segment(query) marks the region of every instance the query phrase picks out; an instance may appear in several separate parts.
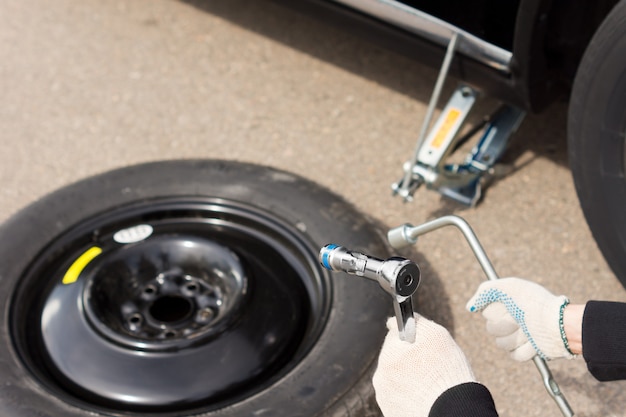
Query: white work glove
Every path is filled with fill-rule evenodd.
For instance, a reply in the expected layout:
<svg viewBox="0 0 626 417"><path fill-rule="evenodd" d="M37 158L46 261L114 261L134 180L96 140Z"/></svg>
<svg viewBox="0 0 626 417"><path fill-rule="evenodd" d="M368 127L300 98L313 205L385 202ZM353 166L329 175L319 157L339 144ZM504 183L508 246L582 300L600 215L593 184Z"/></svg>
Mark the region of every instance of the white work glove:
<svg viewBox="0 0 626 417"><path fill-rule="evenodd" d="M464 354L446 329L432 321L415 314L416 328L416 341L412 343L400 340L395 317L387 321L388 332L379 356L378 366L373 378L373 383L377 402L385 417L427 417L432 406L439 396L452 387L467 382L476 382L471 369Z"/></svg>
<svg viewBox="0 0 626 417"><path fill-rule="evenodd" d="M574 356L569 350L563 327L563 311L569 300L564 296L555 296L539 284L517 278L506 278L484 282L480 285L476 293L468 302L466 308L471 312L481 311L487 322L487 332L495 336L497 345L510 352L511 357L517 361L526 361L537 355L546 360L561 358L573 358Z"/></svg>

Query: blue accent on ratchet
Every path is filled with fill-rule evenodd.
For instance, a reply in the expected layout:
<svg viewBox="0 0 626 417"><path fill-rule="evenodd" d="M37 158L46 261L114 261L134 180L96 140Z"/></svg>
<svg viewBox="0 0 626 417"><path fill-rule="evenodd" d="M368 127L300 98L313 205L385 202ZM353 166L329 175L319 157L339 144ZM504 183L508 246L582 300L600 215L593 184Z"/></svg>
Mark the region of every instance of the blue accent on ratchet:
<svg viewBox="0 0 626 417"><path fill-rule="evenodd" d="M329 270L333 270L329 263L329 255L330 251L340 246L333 244L328 244L323 248L322 259L322 264L325 268Z"/></svg>

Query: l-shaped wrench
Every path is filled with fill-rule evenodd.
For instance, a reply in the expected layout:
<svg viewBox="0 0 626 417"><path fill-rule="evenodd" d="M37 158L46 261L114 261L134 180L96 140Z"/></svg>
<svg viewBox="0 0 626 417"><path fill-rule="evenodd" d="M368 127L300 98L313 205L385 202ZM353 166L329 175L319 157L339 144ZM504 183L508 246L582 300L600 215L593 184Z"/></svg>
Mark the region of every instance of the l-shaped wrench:
<svg viewBox="0 0 626 417"><path fill-rule="evenodd" d="M495 280L499 278L493 266L487 256L483 248L469 224L463 219L457 216L449 215L425 223L421 225L415 226L407 224L394 228L389 231L387 236L390 244L396 249L406 247L416 243L418 237L427 233L449 225L457 227L462 233L475 255L478 261L489 280ZM567 417L571 417L575 414L561 391L546 363L541 357L535 356L533 360L541 376L545 387L560 409L563 415Z"/></svg>

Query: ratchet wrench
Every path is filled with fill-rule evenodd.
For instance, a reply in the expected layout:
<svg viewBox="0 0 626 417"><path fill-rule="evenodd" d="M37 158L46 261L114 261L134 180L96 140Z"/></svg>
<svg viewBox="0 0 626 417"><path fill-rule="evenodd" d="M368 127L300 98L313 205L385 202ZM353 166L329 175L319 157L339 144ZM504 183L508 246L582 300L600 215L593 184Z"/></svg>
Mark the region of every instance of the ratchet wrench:
<svg viewBox="0 0 626 417"><path fill-rule="evenodd" d="M392 296L395 315L397 320L400 338L411 343L415 342L415 323L412 296L419 286L421 275L418 265L412 261L399 257L393 257L383 260L357 252L351 251L341 246L329 243L320 250L319 259L322 266L331 271L340 271L370 279L379 283L383 290Z"/></svg>
<svg viewBox="0 0 626 417"><path fill-rule="evenodd" d="M418 226L414 226L407 224L391 229L387 236L389 242L396 250L417 243L417 237L446 226L454 226L461 231L488 279L493 280L500 279L476 236L469 224L463 219L457 216L449 215L431 221ZM545 387L549 394L553 399L565 417L572 417L574 413L571 407L561 391L546 363L542 358L536 356L532 359L542 378Z"/></svg>
<svg viewBox="0 0 626 417"><path fill-rule="evenodd" d="M416 291L420 281L420 270L416 263L404 258L396 257L383 260L357 252L351 251L341 246L330 244L322 248L319 255L320 263L327 269L333 271L340 271L374 280L393 298L394 309L401 339L412 343L415 339L415 324L413 312L412 296ZM472 229L466 221L457 216L449 215L431 221L418 226L407 224L389 230L387 237L390 244L397 250L416 243L419 236L446 226L454 226L461 231L488 279L492 280L500 279ZM545 361L536 355L533 360L542 378L545 387L565 417L573 417L574 413L555 380Z"/></svg>

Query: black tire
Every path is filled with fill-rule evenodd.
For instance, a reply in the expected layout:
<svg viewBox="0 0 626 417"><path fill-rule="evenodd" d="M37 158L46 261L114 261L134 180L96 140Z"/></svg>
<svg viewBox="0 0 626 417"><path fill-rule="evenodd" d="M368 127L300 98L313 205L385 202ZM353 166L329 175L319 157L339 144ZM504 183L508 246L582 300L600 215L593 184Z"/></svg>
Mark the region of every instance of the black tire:
<svg viewBox="0 0 626 417"><path fill-rule="evenodd" d="M200 160L151 163L112 171L72 184L27 207L0 227L0 302L2 306L0 340L0 414L10 416L179 415L226 416L379 416L370 379L385 332L384 320L390 313L390 301L376 283L342 274L331 274L320 267L316 257L322 245L334 242L383 258L389 255L379 228L336 195L308 181L285 172L245 163ZM214 259L205 254L214 250L237 265L216 271L221 280L204 276L215 269ZM202 293L202 301L218 299L204 316L197 314L198 286L214 286ZM225 353L218 361L211 352L220 342ZM222 387L210 375L221 372ZM92 246L101 252L84 258ZM181 247L201 248L190 255ZM232 368L245 369L231 378ZM255 365L246 369L247 358ZM158 276L154 282L144 276ZM185 290L194 296L187 300Z"/></svg>
<svg viewBox="0 0 626 417"><path fill-rule="evenodd" d="M626 1L622 0L614 8L596 32L584 55L578 71L572 93L568 118L568 142L570 163L577 192L586 218L593 235L606 260L622 284L626 287L626 145Z"/></svg>

